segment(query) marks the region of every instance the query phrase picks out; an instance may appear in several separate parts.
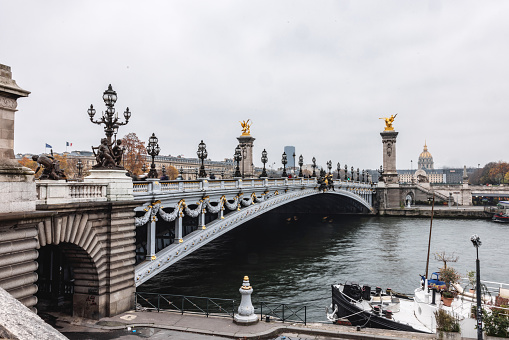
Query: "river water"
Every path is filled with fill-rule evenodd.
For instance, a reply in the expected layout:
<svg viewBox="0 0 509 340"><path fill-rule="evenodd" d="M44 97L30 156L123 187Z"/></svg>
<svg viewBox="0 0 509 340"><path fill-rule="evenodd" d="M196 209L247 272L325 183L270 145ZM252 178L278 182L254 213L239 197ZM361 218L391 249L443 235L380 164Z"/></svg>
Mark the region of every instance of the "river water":
<svg viewBox="0 0 509 340"><path fill-rule="evenodd" d="M231 231L195 252L139 287L138 291L213 297L240 300L239 288L245 275L249 276L254 292L252 298L256 309L258 301L267 301L294 304L305 304L308 309L308 320L325 321L325 307L330 305L331 295L331 284L347 280L384 288L390 287L395 291L411 295L419 283L419 274L424 274L426 262L430 220L422 218L347 216L330 217L311 215L297 216L288 220L289 216L275 213L270 213L255 219ZM479 252L481 263L481 279L509 283L509 225L482 220L434 219L433 226L429 272L436 271L443 264L434 259L433 252L445 251L449 254L455 253L459 258L456 263L448 263L465 276L468 270L475 270L476 251L469 238L474 234L478 234L482 242Z"/></svg>

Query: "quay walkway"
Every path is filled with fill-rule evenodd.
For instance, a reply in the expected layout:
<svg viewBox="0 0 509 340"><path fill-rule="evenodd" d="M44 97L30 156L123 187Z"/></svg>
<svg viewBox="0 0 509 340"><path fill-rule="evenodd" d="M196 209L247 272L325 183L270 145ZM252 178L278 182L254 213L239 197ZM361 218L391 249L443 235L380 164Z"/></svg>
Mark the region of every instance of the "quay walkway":
<svg viewBox="0 0 509 340"><path fill-rule="evenodd" d="M435 335L374 329L364 329L357 331L355 327L319 323L297 324L277 322L259 322L255 325L245 326L235 324L231 318L206 316L168 312L148 312L131 311L112 317L104 318L98 321L75 318L68 316L59 315L55 324L58 330L71 339L123 339L127 340L144 338L153 339L171 338L180 339L280 339L284 336L290 339L366 339L387 340L410 339L436 339Z"/></svg>

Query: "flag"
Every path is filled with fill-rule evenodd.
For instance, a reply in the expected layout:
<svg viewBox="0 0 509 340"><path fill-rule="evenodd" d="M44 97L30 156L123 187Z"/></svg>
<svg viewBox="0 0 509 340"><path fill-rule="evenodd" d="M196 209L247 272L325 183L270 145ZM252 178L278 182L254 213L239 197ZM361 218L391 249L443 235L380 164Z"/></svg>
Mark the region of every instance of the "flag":
<svg viewBox="0 0 509 340"><path fill-rule="evenodd" d="M68 142L66 142L66 146L72 146L72 143Z"/></svg>
<svg viewBox="0 0 509 340"><path fill-rule="evenodd" d="M46 143L45 149L46 148L52 148L52 146Z"/></svg>

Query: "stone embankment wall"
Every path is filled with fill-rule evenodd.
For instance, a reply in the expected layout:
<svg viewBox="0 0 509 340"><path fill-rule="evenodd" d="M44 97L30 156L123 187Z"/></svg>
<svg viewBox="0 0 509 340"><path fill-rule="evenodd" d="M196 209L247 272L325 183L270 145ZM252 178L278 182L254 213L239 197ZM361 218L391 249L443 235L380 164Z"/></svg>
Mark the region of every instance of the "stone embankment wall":
<svg viewBox="0 0 509 340"><path fill-rule="evenodd" d="M491 213L488 213L482 210L466 209L452 207L448 209L440 208L442 209L435 209L433 214L434 218L456 218L489 219L493 216ZM424 209L412 208L405 208L383 209L379 210L379 216L391 216L414 217L423 217L430 218L431 214L431 208L427 207L429 208Z"/></svg>
<svg viewBox="0 0 509 340"><path fill-rule="evenodd" d="M133 307L135 248L134 202L99 202L61 205L39 206L37 211L29 213L0 216L0 287L5 289L26 306L32 308L37 304L37 265L38 249L50 244L59 246L74 269L74 278L73 315L96 319L125 311Z"/></svg>

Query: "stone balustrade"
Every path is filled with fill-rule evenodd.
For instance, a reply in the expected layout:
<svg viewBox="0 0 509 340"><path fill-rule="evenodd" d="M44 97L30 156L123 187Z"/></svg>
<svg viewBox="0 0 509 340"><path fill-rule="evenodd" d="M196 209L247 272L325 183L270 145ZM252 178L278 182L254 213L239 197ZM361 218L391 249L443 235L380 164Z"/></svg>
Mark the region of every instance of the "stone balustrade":
<svg viewBox="0 0 509 340"><path fill-rule="evenodd" d="M36 181L37 199L37 204L63 204L70 203L93 202L107 201L106 191L108 184L106 183L94 183L72 182L45 180Z"/></svg>

